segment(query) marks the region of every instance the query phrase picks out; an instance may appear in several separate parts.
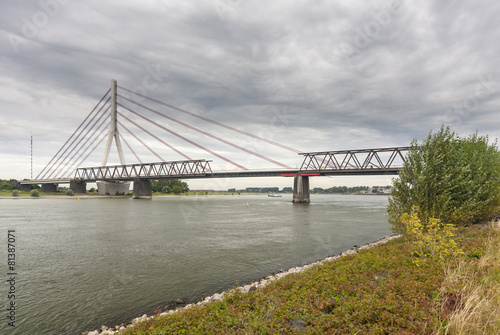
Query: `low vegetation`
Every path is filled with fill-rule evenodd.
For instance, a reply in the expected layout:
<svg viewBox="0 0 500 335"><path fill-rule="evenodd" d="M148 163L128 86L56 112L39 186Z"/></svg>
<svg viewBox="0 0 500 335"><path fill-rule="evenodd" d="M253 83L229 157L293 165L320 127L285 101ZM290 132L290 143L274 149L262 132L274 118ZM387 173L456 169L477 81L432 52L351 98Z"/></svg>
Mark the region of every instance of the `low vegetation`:
<svg viewBox="0 0 500 335"><path fill-rule="evenodd" d="M423 258L430 258L434 261L445 261L451 258L459 256L463 254L455 240L457 228L451 224L443 224L439 219L430 218L427 223L423 223L418 216L418 209L415 208L411 213L404 213L402 221L406 228L406 237L414 241L410 246L411 252L418 258L414 261L417 263Z"/></svg>
<svg viewBox="0 0 500 335"><path fill-rule="evenodd" d="M440 311L448 316L438 329L439 333L450 334L500 334L500 231L498 222L492 227L492 231L485 243L485 247L479 249L474 253L469 254L467 258L461 258L451 266L446 267L446 276L439 293Z"/></svg>

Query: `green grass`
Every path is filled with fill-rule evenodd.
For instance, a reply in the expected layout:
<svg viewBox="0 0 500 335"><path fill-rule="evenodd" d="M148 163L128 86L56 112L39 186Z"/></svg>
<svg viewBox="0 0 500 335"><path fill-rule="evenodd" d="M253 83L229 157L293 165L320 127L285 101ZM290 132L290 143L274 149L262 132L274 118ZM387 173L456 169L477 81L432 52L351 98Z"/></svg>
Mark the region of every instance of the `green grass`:
<svg viewBox="0 0 500 335"><path fill-rule="evenodd" d="M66 192L62 192L54 193L56 192L46 193L42 193L39 189L39 195L40 197L47 196L67 196ZM0 196L6 196L11 197L12 195L12 191L0 191ZM30 193L31 192L21 191L19 195L20 196L26 196L30 197ZM88 192L84 194L87 195L99 195L96 193L92 193ZM75 193L75 196L82 195L79 193Z"/></svg>
<svg viewBox="0 0 500 335"><path fill-rule="evenodd" d="M490 235L487 240L486 248L475 245L476 250L468 254L465 258L457 260L453 267L447 267L445 280L440 292L440 308L447 316L439 330L439 334L500 334L500 226L498 222L493 224Z"/></svg>
<svg viewBox="0 0 500 335"><path fill-rule="evenodd" d="M416 263L410 254L409 241L404 237L338 260L314 267L303 273L289 275L261 289L244 294L236 293L219 302L184 310L171 315L158 316L127 329L123 334L272 334L277 333L338 334L432 334L445 323L449 313L439 307L442 300L440 292L445 276L445 268L453 267L453 261L446 265L426 258ZM461 230L461 245L464 249L466 261L477 262L484 254L488 230L474 226Z"/></svg>
<svg viewBox="0 0 500 335"><path fill-rule="evenodd" d="M12 196L12 190L3 190L1 191L0 192L0 196ZM19 196L30 196L30 192L22 191L21 190Z"/></svg>

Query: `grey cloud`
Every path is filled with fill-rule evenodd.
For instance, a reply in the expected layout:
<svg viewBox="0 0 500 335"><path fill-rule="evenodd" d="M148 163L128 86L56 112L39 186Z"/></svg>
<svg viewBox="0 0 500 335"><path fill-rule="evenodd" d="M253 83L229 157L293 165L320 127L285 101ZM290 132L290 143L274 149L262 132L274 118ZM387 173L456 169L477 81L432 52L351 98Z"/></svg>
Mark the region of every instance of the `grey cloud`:
<svg viewBox="0 0 500 335"><path fill-rule="evenodd" d="M48 160L83 118L106 91L111 78L116 78L121 86L140 90L149 96L248 131L260 133L291 146L308 151L377 146L406 145L414 138L423 139L430 130L447 123L466 135L477 130L494 138L499 136L496 114L499 107L500 73L496 72L499 32L497 21L500 4L492 2L484 4L450 1L377 1L373 2L283 1L266 2L217 0L205 2L122 2L45 0L1 3L0 26L0 62L3 72L0 88L1 121L15 125L1 140L18 145L32 131L44 144L43 158ZM248 139L240 139L200 120L169 112L194 126L216 132L248 145ZM192 134L199 141L244 160L244 156L217 142ZM293 161L288 154L267 146L250 143L266 155ZM40 3L55 11L47 22L36 27L36 17L43 19L44 8ZM172 142L194 155L199 150L169 137ZM276 115L286 110L287 123L274 127ZM34 24L37 32L27 37L26 19ZM492 77L487 89L481 89L482 79ZM18 44L18 53L12 46L13 37ZM147 150L136 149L148 156ZM257 166L263 162L250 160Z"/></svg>

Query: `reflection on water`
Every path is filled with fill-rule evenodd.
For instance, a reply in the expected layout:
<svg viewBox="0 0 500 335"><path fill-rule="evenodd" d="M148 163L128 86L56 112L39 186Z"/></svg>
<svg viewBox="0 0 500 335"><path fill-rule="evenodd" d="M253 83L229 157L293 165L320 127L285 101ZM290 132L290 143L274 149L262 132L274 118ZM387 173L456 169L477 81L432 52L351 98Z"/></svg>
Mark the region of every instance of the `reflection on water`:
<svg viewBox="0 0 500 335"><path fill-rule="evenodd" d="M163 306L172 299L182 298L186 301L194 301L207 295L227 289L265 276L275 271L315 261L340 252L353 246L368 243L391 233L385 215L387 196L344 196L336 195L314 196L311 204L292 204L290 197L242 196L217 197L180 197L158 198L148 201L125 199L8 199L0 200L4 215L0 219L0 225L4 232L14 227L17 234L18 293L17 327L12 333L6 322L0 323L0 333L25 334L74 334L97 328L104 324L114 326L145 313L152 313L157 306ZM7 305L7 297L3 295L3 306Z"/></svg>

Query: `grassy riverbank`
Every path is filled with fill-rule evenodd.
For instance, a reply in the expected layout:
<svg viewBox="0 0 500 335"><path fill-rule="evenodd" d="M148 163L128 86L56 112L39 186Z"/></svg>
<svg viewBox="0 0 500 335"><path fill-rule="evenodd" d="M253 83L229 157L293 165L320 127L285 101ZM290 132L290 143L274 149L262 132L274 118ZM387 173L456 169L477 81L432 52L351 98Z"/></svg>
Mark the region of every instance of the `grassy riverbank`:
<svg viewBox="0 0 500 335"><path fill-rule="evenodd" d="M13 196L12 191L0 191L0 198L12 199L41 198L70 198L68 199L76 198L74 199L81 198L107 198L114 197L125 198L132 197L128 195L120 196L116 196L100 195L97 193L76 193L71 196L64 192L40 193L37 197L33 197L30 192L22 191L16 196Z"/></svg>
<svg viewBox="0 0 500 335"><path fill-rule="evenodd" d="M411 253L411 241L404 237L310 269L301 273L291 274L266 286L245 294L237 292L220 301L179 311L170 315L157 316L128 328L122 334L263 334L267 333L354 334L428 334L443 333L447 328L461 334L497 334L500 327L499 315L500 297L500 262L499 258L500 236L498 229L477 225L460 229L459 243L464 253L464 257L440 263L427 258L416 259ZM468 324L470 329L459 329Z"/></svg>

